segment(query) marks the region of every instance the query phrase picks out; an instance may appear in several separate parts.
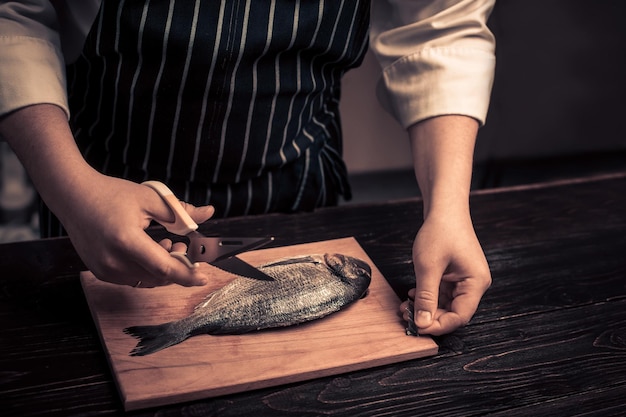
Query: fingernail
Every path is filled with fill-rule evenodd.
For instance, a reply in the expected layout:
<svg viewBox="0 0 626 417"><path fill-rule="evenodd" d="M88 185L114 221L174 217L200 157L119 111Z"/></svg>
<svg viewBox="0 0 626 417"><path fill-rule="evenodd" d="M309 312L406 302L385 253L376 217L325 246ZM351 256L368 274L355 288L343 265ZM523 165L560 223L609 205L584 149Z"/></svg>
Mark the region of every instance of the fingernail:
<svg viewBox="0 0 626 417"><path fill-rule="evenodd" d="M425 311L421 310L417 312L417 319L416 321L419 327L424 327L431 324L432 319L432 315L429 311Z"/></svg>

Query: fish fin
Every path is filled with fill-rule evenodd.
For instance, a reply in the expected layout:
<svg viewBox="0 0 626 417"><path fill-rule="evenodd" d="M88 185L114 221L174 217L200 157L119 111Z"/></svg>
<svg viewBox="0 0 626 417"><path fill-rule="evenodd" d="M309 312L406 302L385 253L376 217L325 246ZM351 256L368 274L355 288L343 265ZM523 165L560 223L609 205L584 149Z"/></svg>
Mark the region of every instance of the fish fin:
<svg viewBox="0 0 626 417"><path fill-rule="evenodd" d="M128 334L139 339L139 341L134 349L130 352L130 356L142 356L154 353L183 341L190 336L179 331L175 331L172 327L172 323L165 323L158 325L134 326L123 329L124 333Z"/></svg>
<svg viewBox="0 0 626 417"><path fill-rule="evenodd" d="M269 264L263 265L264 268L268 267L272 267L286 265L304 263L319 263L319 259L311 256L303 256L305 257L290 258L282 260L277 261Z"/></svg>
<svg viewBox="0 0 626 417"><path fill-rule="evenodd" d="M194 308L194 312L199 310L205 308L206 306L217 293L219 291L215 291L213 292L208 294L201 303L197 304Z"/></svg>

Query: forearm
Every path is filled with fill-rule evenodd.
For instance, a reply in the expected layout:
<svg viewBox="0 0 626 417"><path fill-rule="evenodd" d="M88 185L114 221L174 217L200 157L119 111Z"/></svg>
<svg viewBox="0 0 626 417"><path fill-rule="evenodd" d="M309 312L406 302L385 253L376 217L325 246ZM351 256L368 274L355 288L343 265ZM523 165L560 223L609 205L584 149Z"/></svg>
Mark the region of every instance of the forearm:
<svg viewBox="0 0 626 417"><path fill-rule="evenodd" d="M479 123L474 119L466 116L456 115L447 115L427 119L408 128L416 177L424 200L424 218L434 214L469 217L469 194L472 172L474 147Z"/></svg>
<svg viewBox="0 0 626 417"><path fill-rule="evenodd" d="M44 104L26 107L9 114L0 119L0 137L7 141L23 164L33 182L43 199L57 215L68 208L67 203L69 194L82 191L96 172L85 162L76 145L69 126L65 112L59 106Z"/></svg>
<svg viewBox="0 0 626 417"><path fill-rule="evenodd" d="M469 195L472 171L473 151L479 122L467 116L441 116L420 122L409 129L417 179L423 195L424 207L424 221L417 234L413 247L413 262L416 279L416 288L408 293L414 304L414 317L419 333L439 335L451 332L467 323L476 311L481 298L491 283L491 278L488 265L472 224L469 207ZM405 318L409 319L410 302L406 302L401 306Z"/></svg>
<svg viewBox="0 0 626 417"><path fill-rule="evenodd" d="M204 285L211 271L211 267L189 268L167 254L173 247L170 242L159 245L143 230L153 221L171 221L171 213L168 207L158 195L148 187L128 181L100 174L88 165L77 148L70 130L65 113L56 105L33 105L12 113L0 119L0 136L8 141L22 161L43 199L62 222L74 246L88 268L100 279L118 284L135 285L140 281L145 288L173 283L184 285ZM210 207L198 208L189 205L185 207L196 223L205 221L214 213Z"/></svg>

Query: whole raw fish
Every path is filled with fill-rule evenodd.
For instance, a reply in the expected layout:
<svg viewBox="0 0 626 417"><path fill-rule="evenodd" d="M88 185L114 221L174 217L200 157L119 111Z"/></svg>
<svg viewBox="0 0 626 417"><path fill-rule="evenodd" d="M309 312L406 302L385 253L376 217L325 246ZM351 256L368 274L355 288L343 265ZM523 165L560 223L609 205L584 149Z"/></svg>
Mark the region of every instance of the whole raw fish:
<svg viewBox="0 0 626 417"><path fill-rule="evenodd" d="M180 320L152 326L135 326L124 329L124 332L138 338L139 342L129 355L138 356L150 354L179 343L192 336L203 334L239 334L269 328L289 326L321 318L339 310L365 295L371 280L371 268L367 263L359 259L340 254L325 254L285 259L258 267L262 271L274 278L274 281L263 281L240 277L207 296L204 301L195 308L192 314Z"/></svg>

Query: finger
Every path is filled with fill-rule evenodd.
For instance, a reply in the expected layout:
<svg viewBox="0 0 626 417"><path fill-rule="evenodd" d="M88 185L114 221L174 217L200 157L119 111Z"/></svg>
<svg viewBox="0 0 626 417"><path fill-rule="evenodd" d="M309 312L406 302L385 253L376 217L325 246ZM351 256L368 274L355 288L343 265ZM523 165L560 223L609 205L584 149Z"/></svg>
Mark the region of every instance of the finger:
<svg viewBox="0 0 626 417"><path fill-rule="evenodd" d="M169 206L163 198L150 187L145 186L140 190L143 194L140 200L151 203L146 206L147 213L150 220L162 220L166 222L174 222L174 214ZM215 211L214 207L209 205L197 207L192 204L181 201L178 201L181 205L190 216L196 223L200 223L204 222L213 216Z"/></svg>
<svg viewBox="0 0 626 417"><path fill-rule="evenodd" d="M406 321L408 321L410 317L409 310L410 309L412 305L412 301L408 300L406 300L400 304L399 311L399 315Z"/></svg>
<svg viewBox="0 0 626 417"><path fill-rule="evenodd" d="M214 207L210 205L202 206L197 207L189 203L183 202L181 200L181 204L193 220L197 223L202 223L208 220L214 215L215 211Z"/></svg>
<svg viewBox="0 0 626 417"><path fill-rule="evenodd" d="M419 329L419 334L427 334L437 336L450 333L466 324L464 320L454 312L446 311L441 309L436 311L435 317L430 326Z"/></svg>
<svg viewBox="0 0 626 417"><path fill-rule="evenodd" d="M475 279L466 279L458 284L453 294L454 297L450 304L449 310L439 309L431 326L420 330L420 333L425 334L440 335L450 333L468 324L471 319L477 310L481 299L487 288Z"/></svg>
<svg viewBox="0 0 626 417"><path fill-rule="evenodd" d="M160 245L152 240L148 235L144 233L145 238L137 238L137 244L130 249L130 253L136 264L145 271L141 278L142 283L141 287L150 285L157 286L173 283L185 286L190 286L205 285L209 277L205 270L200 270L196 268L190 268L172 256ZM171 246L173 248L178 244L175 244Z"/></svg>
<svg viewBox="0 0 626 417"><path fill-rule="evenodd" d="M189 266L178 259L167 255L163 257L161 266L156 272L161 275L161 279L163 283L174 283L179 285L188 287L193 286L202 286L207 284L209 278L205 271L201 271L197 267L189 268Z"/></svg>
<svg viewBox="0 0 626 417"><path fill-rule="evenodd" d="M172 240L167 238L160 240L159 245L161 246L168 251L171 251L172 249Z"/></svg>
<svg viewBox="0 0 626 417"><path fill-rule="evenodd" d="M177 242L172 245L171 244L170 252L174 252L187 253L187 245L183 242Z"/></svg>
<svg viewBox="0 0 626 417"><path fill-rule="evenodd" d="M440 335L446 333L442 330L444 327L440 321L440 319L445 312L446 311L438 308L435 313L433 319L429 325L425 327L420 327L418 331L419 334L423 334ZM400 313L404 320L410 320L415 313L411 314L408 309L413 308L416 289L410 289L408 293L408 299L400 304ZM454 326L454 323L449 323L445 326ZM442 320L447 321L453 317L448 318L446 317Z"/></svg>
<svg viewBox="0 0 626 417"><path fill-rule="evenodd" d="M413 288L408 291L408 296L410 300L414 300L415 294L415 288Z"/></svg>
<svg viewBox="0 0 626 417"><path fill-rule="evenodd" d="M416 267L416 287L412 293L414 302L414 317L415 323L420 329L429 327L432 323L436 313L439 297L439 289L441 281L442 271L435 269L431 271L424 271Z"/></svg>
<svg viewBox="0 0 626 417"><path fill-rule="evenodd" d="M484 285L480 279L474 278L470 278L458 283L455 290L453 292L453 298L450 305L450 312L456 314L457 327L467 325L477 310L481 300L488 287ZM449 325L447 321L442 324L445 328L446 327L456 324L452 321Z"/></svg>

